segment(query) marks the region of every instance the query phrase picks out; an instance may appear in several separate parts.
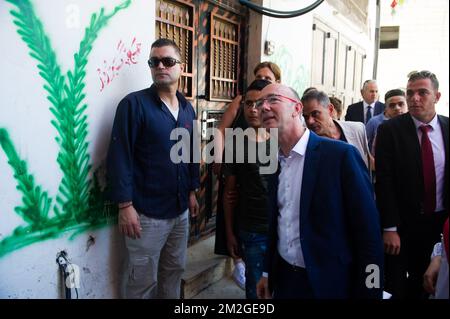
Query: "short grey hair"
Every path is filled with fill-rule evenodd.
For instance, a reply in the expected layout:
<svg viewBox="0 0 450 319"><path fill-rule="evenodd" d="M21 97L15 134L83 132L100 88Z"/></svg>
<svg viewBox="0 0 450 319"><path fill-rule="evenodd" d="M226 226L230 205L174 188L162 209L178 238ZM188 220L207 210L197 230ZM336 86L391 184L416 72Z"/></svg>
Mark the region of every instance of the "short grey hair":
<svg viewBox="0 0 450 319"><path fill-rule="evenodd" d="M311 100L315 100L319 102L324 108L327 108L330 103L331 103L329 98L327 94L325 92L317 90L310 90L300 99L303 104Z"/></svg>
<svg viewBox="0 0 450 319"><path fill-rule="evenodd" d="M368 85L373 83L376 84L377 84L376 80L370 79L368 80L366 80L363 84L361 91L362 89L362 91L365 90Z"/></svg>

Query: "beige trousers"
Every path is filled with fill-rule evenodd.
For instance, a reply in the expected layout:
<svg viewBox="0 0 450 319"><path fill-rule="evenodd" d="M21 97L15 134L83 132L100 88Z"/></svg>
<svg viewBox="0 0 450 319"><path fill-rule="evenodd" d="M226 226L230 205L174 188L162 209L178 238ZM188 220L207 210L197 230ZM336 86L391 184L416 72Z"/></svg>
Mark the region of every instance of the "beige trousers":
<svg viewBox="0 0 450 319"><path fill-rule="evenodd" d="M127 250L126 264L122 286L122 294L124 298L141 299L176 299L180 298L180 292L181 278L185 268L189 227L189 223L188 210L175 218L169 219L160 219L150 218L144 215L140 214L140 221L142 229L140 239L132 239L125 236L125 243Z"/></svg>

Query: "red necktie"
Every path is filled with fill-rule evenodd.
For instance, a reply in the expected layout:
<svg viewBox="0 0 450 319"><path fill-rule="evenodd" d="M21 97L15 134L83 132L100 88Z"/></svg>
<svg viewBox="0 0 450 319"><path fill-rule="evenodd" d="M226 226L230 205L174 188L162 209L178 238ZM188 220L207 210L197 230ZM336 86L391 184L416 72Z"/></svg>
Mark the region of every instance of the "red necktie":
<svg viewBox="0 0 450 319"><path fill-rule="evenodd" d="M434 161L433 154L432 145L429 138L428 133L433 128L429 125L423 125L418 128L422 131L421 148L421 152L423 172L424 182L424 209L425 213L434 213L436 206L436 179Z"/></svg>

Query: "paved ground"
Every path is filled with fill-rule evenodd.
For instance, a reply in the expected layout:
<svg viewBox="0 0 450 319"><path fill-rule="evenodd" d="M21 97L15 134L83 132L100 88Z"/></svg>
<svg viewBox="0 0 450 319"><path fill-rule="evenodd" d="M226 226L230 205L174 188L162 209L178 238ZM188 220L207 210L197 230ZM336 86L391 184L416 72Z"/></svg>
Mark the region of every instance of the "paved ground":
<svg viewBox="0 0 450 319"><path fill-rule="evenodd" d="M229 277L224 277L224 278L212 285L207 288L194 297L192 299L245 299L245 291L238 287L233 280Z"/></svg>

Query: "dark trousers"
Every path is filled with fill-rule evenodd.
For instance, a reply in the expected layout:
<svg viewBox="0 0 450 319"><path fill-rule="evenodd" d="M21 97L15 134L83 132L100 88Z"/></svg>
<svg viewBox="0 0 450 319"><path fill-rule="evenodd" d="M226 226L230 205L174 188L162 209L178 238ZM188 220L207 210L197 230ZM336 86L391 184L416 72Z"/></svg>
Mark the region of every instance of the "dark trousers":
<svg viewBox="0 0 450 319"><path fill-rule="evenodd" d="M278 256L278 267L276 277L274 283L274 290L273 299L310 299L314 298L313 290L308 279L307 273L305 268L295 267L286 262L281 256Z"/></svg>
<svg viewBox="0 0 450 319"><path fill-rule="evenodd" d="M392 299L426 299L428 295L423 288L423 276L430 262L430 258L434 244L440 241L440 235L442 232L443 224L448 215L444 212L440 212L427 215L421 215L414 224L406 230L404 229L400 231L401 246L399 255L385 255L385 290L392 294Z"/></svg>
<svg viewBox="0 0 450 319"><path fill-rule="evenodd" d="M245 283L246 293L246 299L257 299L256 288L257 283L262 276L264 261L265 251L266 253L267 234L263 234L250 232L246 232L241 230L239 234L243 255L243 259L245 263L246 272L245 275L246 279Z"/></svg>

